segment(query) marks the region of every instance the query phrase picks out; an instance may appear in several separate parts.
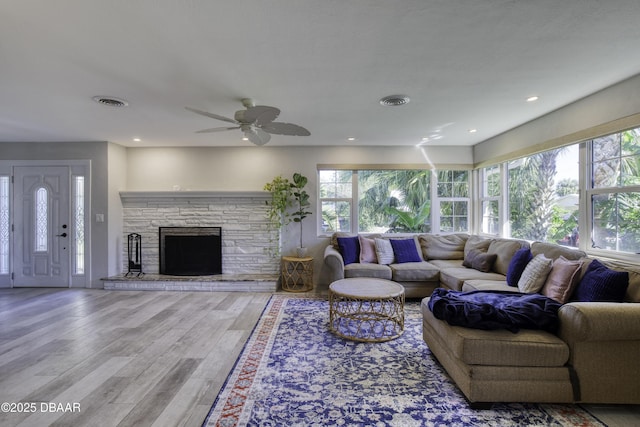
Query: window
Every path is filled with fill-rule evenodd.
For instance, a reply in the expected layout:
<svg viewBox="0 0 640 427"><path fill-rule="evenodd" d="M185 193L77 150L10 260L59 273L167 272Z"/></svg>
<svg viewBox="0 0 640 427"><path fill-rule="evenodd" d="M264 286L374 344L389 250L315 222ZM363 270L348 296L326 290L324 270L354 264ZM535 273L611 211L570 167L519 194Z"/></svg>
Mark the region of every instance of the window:
<svg viewBox="0 0 640 427"><path fill-rule="evenodd" d="M358 182L358 231L363 232L426 232L430 230L430 178L431 172L427 170L361 170L357 172Z"/></svg>
<svg viewBox="0 0 640 427"><path fill-rule="evenodd" d="M426 169L362 169L358 170L319 170L319 190L322 213L320 232L326 234L339 231L374 233L432 232L449 232L468 231L469 195L469 171L445 170L436 172Z"/></svg>
<svg viewBox="0 0 640 427"><path fill-rule="evenodd" d="M437 200L439 207L439 230L442 232L465 232L469 231L469 223L468 219L469 205L469 171L459 170L443 170L437 172Z"/></svg>
<svg viewBox="0 0 640 427"><path fill-rule="evenodd" d="M9 274L10 270L9 261L10 227L9 206L9 200L10 176L0 176L0 274Z"/></svg>
<svg viewBox="0 0 640 427"><path fill-rule="evenodd" d="M591 240L589 247L623 252L640 253L640 128L636 128L592 140L590 146L590 177L590 187L587 192L588 198L591 202Z"/></svg>
<svg viewBox="0 0 640 427"><path fill-rule="evenodd" d="M328 233L344 231L351 231L353 203L352 196L353 192L352 171L336 170L321 170L319 173L319 189L321 209L322 214L321 219L321 229L323 233Z"/></svg>
<svg viewBox="0 0 640 427"><path fill-rule="evenodd" d="M510 232L510 237L561 244L574 247L578 245L579 194L578 187L579 170L578 143L571 146L550 150L512 161L508 163L508 189Z"/></svg>
<svg viewBox="0 0 640 427"><path fill-rule="evenodd" d="M40 252L46 252L48 249L48 244L49 224L48 219L49 215L48 192L46 188L40 186L35 193L35 251Z"/></svg>
<svg viewBox="0 0 640 427"><path fill-rule="evenodd" d="M481 203L481 232L486 234L499 235L501 231L500 222L500 198L502 193L501 188L501 169L498 165L482 168L480 175L481 183L480 195Z"/></svg>
<svg viewBox="0 0 640 427"><path fill-rule="evenodd" d="M85 229L84 225L85 205L84 176L74 176L72 192L73 196L73 207L72 205L73 219L74 223L72 229L74 231L73 236L73 263L74 261L73 270L74 274L84 274L85 270Z"/></svg>

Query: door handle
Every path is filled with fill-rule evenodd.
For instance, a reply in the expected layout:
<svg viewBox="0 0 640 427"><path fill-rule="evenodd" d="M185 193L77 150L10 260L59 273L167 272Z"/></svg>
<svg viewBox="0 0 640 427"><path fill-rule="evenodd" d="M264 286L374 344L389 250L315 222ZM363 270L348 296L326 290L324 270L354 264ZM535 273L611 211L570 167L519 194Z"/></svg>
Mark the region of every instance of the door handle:
<svg viewBox="0 0 640 427"><path fill-rule="evenodd" d="M67 237L67 233L66 232L61 234L55 235L58 237Z"/></svg>

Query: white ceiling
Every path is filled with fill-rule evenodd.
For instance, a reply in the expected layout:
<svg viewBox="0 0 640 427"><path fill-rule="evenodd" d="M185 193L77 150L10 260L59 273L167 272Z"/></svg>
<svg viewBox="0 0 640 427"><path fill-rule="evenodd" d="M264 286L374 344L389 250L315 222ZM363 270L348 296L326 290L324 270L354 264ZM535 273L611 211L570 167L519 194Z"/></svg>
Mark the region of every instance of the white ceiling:
<svg viewBox="0 0 640 427"><path fill-rule="evenodd" d="M17 0L0 2L0 141L109 141L126 146L251 146L238 130L197 135L194 131L228 124L184 110L188 106L230 117L241 108L240 98L251 97L259 104L281 108L279 120L307 127L311 137L273 136L269 145L414 145L429 136L433 145L472 145L640 73L640 0L274 0ZM406 93L412 100L402 107L382 107L378 101L382 96ZM128 100L127 108L108 107L93 102L95 94ZM524 102L531 94L541 97L536 103Z"/></svg>

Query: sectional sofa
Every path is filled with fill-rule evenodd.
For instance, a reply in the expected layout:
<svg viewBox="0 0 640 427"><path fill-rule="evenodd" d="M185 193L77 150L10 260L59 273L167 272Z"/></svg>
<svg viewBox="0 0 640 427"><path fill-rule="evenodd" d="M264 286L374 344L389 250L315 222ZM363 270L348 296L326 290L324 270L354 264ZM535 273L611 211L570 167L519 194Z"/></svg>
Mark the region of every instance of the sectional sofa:
<svg viewBox="0 0 640 427"><path fill-rule="evenodd" d="M381 234L362 236L346 233L334 233L324 253L324 262L331 282L344 278L359 277L368 277L392 280L405 286L405 295L409 298L429 297L435 288L442 286L459 291L465 281L478 280L491 283L505 281L508 264L517 249L530 246L528 241L497 238L492 239L460 233L440 236L428 234ZM416 262L399 262L392 253L390 263L378 262L378 257L369 256L363 255L366 246L374 245L381 240L391 241L412 239L421 258ZM474 249L484 249L497 257L490 271L485 272L463 266L465 254ZM351 247L346 249L348 240L358 239L355 251L358 255L357 263L342 256ZM343 249L339 248L342 242Z"/></svg>
<svg viewBox="0 0 640 427"><path fill-rule="evenodd" d="M336 233L325 251L324 263L332 280L351 277L374 277L392 280L402 284L408 298L421 298L424 341L472 405L481 406L495 402L564 402L640 404L640 281L640 266L604 260L594 263L612 272L622 272L629 281L622 302L573 302L565 287L555 279L563 276L554 272L553 267L572 266L573 274L562 279L571 282L573 294L584 281L593 260L581 251L553 244L512 239L488 238L464 234L436 235L427 234L360 236ZM542 292L562 300L558 313L558 329L553 332L536 329L521 329L515 333L505 329L486 330L454 325L435 316L428 304L434 289L456 291L520 291L507 283L517 257L527 251L530 257L548 261ZM387 257L381 264L370 255L372 239L374 252L380 240L400 240L406 250L413 241L421 259L413 260L401 254L400 259ZM353 253L356 240L359 254L355 259Z"/></svg>

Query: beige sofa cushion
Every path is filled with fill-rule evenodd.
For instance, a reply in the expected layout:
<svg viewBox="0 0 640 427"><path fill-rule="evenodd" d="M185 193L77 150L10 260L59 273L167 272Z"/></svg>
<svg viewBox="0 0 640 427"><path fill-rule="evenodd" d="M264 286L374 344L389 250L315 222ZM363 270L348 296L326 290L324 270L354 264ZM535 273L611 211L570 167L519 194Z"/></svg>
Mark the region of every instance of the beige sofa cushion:
<svg viewBox="0 0 640 427"><path fill-rule="evenodd" d="M487 251L493 239L482 237L475 235L471 235L467 240L464 247L464 256L466 256L471 249L477 249L483 252Z"/></svg>
<svg viewBox="0 0 640 427"><path fill-rule="evenodd" d="M525 241L506 239L498 239L491 241L487 251L488 254L496 254L497 257L493 265L493 271L506 276L509 264L515 252L523 247L528 247L528 243Z"/></svg>
<svg viewBox="0 0 640 427"><path fill-rule="evenodd" d="M441 260L447 260L451 259L455 260L463 258L465 245L469 236L465 234L437 235L424 234L420 234L419 239L423 257L426 260L438 259Z"/></svg>
<svg viewBox="0 0 640 427"><path fill-rule="evenodd" d="M462 288L464 281L477 279L482 280L505 280L505 276L497 273L491 272L484 273L476 270L464 267L457 267L452 268L448 268L440 270L440 282L450 289L460 291Z"/></svg>
<svg viewBox="0 0 640 427"><path fill-rule="evenodd" d="M438 281L440 272L438 268L429 262L407 262L409 263L392 264L389 266L392 271L392 280L397 281Z"/></svg>
<svg viewBox="0 0 640 427"><path fill-rule="evenodd" d="M437 267L441 270L445 269L446 268L458 268L463 267L463 260L461 259L459 260L430 260L429 262Z"/></svg>
<svg viewBox="0 0 640 427"><path fill-rule="evenodd" d="M372 263L352 263L344 266L344 278L365 277L384 279L391 280L392 276L392 270L388 267L390 266Z"/></svg>
<svg viewBox="0 0 640 427"><path fill-rule="evenodd" d="M556 244L535 241L531 243L531 252L534 257L539 254L544 254L548 258L555 260L561 256L568 260L577 260L586 256L586 253L577 249Z"/></svg>
<svg viewBox="0 0 640 427"><path fill-rule="evenodd" d="M473 280L468 280L464 282L461 290L465 292L481 290L484 291L506 291L513 292L515 289L507 284L506 280L489 280L475 279Z"/></svg>

